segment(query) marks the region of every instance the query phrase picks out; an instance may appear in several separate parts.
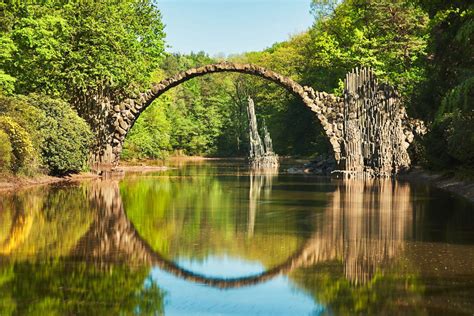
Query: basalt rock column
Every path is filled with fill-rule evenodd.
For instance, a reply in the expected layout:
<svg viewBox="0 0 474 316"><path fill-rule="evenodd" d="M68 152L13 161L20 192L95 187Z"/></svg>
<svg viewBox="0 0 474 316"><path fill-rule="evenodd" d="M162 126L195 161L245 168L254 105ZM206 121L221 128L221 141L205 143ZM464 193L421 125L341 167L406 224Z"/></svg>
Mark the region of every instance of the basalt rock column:
<svg viewBox="0 0 474 316"><path fill-rule="evenodd" d="M255 112L254 102L251 97L248 97L248 105L247 110L249 121L249 129L250 147L249 160L253 168L277 168L279 164L278 161L278 157L273 151L271 138L269 133L265 125L264 132L264 141L263 143L258 131L257 121L256 117Z"/></svg>
<svg viewBox="0 0 474 316"><path fill-rule="evenodd" d="M384 177L389 177L409 168L411 162L407 150L414 137L412 125L408 119L405 109L402 105L398 92L387 84L380 84L370 69L365 68L361 70L357 69L346 75L344 97L343 125L342 156L341 173L347 178Z"/></svg>

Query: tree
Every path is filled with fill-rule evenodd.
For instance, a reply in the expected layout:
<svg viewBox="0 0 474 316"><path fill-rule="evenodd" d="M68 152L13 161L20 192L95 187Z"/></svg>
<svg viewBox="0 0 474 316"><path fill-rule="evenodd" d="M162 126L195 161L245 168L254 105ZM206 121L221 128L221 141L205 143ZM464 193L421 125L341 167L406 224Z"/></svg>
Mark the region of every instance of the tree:
<svg viewBox="0 0 474 316"><path fill-rule="evenodd" d="M110 119L113 104L145 87L150 81L152 73L164 56L164 26L161 21L161 14L152 0L98 1L91 0L79 1L52 0L39 2L9 1L1 5L3 13L0 17L0 41L2 54L0 54L0 89L9 93L27 94L32 92L61 98L69 102L94 130L96 151L106 148L108 134L106 122Z"/></svg>
<svg viewBox="0 0 474 316"><path fill-rule="evenodd" d="M474 33L474 4L463 1L429 1L419 0L431 17L430 37L428 49L429 55L426 66L427 75L422 87L415 97L419 105L416 110L426 119L432 121L431 130L425 141L425 150L427 154L428 166L434 168L472 168L474 164L474 110L474 58L472 54L474 47L473 37Z"/></svg>
<svg viewBox="0 0 474 316"><path fill-rule="evenodd" d="M15 92L22 93L36 92L60 96L73 101L77 106L82 105L83 99L103 96L116 97L115 93L122 93L149 82L150 74L162 58L164 50L164 35L160 12L151 1L128 0L119 2L107 1L69 1L53 0L35 4L26 2L8 1L3 8L5 12L0 21L2 33L2 47L6 47L2 54L2 66L8 74L16 79Z"/></svg>

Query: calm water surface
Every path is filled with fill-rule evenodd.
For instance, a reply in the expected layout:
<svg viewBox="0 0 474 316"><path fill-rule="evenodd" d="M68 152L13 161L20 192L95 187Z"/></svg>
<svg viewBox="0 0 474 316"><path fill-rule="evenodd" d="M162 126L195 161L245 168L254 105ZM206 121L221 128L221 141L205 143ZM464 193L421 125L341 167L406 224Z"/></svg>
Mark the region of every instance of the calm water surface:
<svg viewBox="0 0 474 316"><path fill-rule="evenodd" d="M221 161L184 164L178 169L161 172L128 174L121 179L85 182L75 185L40 187L13 193L0 193L0 315L228 315L307 315L474 314L474 207L465 200L426 186L390 181L344 182L301 175L251 172L242 164Z"/></svg>

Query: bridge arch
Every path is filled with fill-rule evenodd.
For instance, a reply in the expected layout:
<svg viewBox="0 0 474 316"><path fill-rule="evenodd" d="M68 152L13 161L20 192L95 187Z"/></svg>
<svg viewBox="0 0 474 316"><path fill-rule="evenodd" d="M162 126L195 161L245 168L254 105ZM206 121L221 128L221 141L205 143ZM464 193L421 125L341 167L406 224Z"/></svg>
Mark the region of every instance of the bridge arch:
<svg viewBox="0 0 474 316"><path fill-rule="evenodd" d="M183 280L222 289L230 289L250 286L265 282L294 270L308 265L308 261L312 262L312 239L308 240L289 257L279 264L260 273L239 277L213 277L191 271L182 267L175 262L165 257L154 249L139 233L128 217L121 204L112 203L112 209L100 213L89 230L81 239L72 253L72 257L89 262L95 262L100 265L109 262L120 262L124 260L129 260L135 263L158 267L162 270Z"/></svg>
<svg viewBox="0 0 474 316"><path fill-rule="evenodd" d="M128 221L129 229L129 233L133 240L136 246L141 252L143 256L142 260L153 266L157 266L161 269L179 278L187 281L222 289L228 289L244 287L254 285L268 281L280 275L288 273L305 265L308 258L309 248L311 248L311 242L306 243L292 255L283 262L269 269L257 274L241 277L226 278L224 277L212 277L197 273L183 268L176 263L164 257L153 249L144 238L142 238L130 221Z"/></svg>
<svg viewBox="0 0 474 316"><path fill-rule="evenodd" d="M256 65L225 62L190 69L179 73L158 83L152 85L151 89L133 98L126 99L121 103L114 106L110 121L107 142L95 155L95 161L102 163L118 164L124 141L126 136L142 112L148 108L154 100L167 91L191 79L209 74L228 72L234 72L257 76L273 82L282 87L298 98L315 113L331 144L337 161L339 161L341 149L340 145L342 137L342 115L336 115L343 112L344 100L331 94L314 91L311 87L303 86L291 79L275 72Z"/></svg>
<svg viewBox="0 0 474 316"><path fill-rule="evenodd" d="M298 268L305 266L314 259L313 252L313 241L310 237L291 255L282 262L260 273L239 277L229 278L208 276L185 269L156 251L139 233L125 211L120 191L118 180L106 180L101 183L95 183L91 190L91 199L97 208L94 220L88 230L77 243L70 253L70 258L81 260L101 266L116 262L152 266L156 266L170 274L187 281L222 289L228 289L249 286L268 281L282 274L288 273Z"/></svg>

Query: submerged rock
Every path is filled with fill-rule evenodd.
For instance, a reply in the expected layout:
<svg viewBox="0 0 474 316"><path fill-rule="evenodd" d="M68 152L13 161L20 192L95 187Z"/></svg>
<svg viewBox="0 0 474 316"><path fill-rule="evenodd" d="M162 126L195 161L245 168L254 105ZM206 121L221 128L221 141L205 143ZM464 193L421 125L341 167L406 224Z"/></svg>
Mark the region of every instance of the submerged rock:
<svg viewBox="0 0 474 316"><path fill-rule="evenodd" d="M286 170L287 173L294 174L311 174L325 176L330 176L332 172L336 169L336 162L334 158L326 155L320 155L313 160L305 164L301 167L293 167Z"/></svg>

